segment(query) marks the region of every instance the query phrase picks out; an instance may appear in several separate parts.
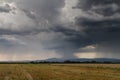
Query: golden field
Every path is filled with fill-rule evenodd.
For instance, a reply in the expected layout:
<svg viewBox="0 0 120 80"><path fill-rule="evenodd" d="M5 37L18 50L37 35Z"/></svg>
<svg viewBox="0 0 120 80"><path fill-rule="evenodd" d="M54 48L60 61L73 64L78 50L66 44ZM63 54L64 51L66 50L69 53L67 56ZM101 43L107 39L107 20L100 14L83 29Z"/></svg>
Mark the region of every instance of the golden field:
<svg viewBox="0 0 120 80"><path fill-rule="evenodd" d="M0 80L120 80L120 64L0 64Z"/></svg>

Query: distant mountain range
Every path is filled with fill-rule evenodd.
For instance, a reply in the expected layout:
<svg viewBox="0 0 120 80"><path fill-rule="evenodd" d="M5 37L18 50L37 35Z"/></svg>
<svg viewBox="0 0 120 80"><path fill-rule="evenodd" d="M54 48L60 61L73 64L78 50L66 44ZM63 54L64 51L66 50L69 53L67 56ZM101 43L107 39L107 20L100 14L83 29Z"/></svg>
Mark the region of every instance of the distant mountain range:
<svg viewBox="0 0 120 80"><path fill-rule="evenodd" d="M120 59L104 58L77 58L69 59L55 58L48 58L50 59L42 60L32 60L28 61L30 60L22 61L0 61L0 63L29 63L33 62L34 63L47 62L93 62L91 63L96 62L102 62L100 63L104 62L102 63L106 62L115 63L120 63Z"/></svg>
<svg viewBox="0 0 120 80"><path fill-rule="evenodd" d="M92 58L94 59L88 58L78 58L72 59L68 59L54 58L49 58L51 59L41 60L35 60L38 62L44 61L49 62L63 62L69 60L69 61L82 62L88 62L86 61L90 62L92 61L101 62L111 62L115 63L116 62L120 62L120 59L116 59L108 58Z"/></svg>

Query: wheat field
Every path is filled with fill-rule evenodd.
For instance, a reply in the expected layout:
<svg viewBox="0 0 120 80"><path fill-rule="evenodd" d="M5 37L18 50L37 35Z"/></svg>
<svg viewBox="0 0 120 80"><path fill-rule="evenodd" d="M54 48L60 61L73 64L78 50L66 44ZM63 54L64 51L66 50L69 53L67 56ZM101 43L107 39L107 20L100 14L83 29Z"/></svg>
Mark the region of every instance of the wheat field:
<svg viewBox="0 0 120 80"><path fill-rule="evenodd" d="M0 80L120 80L120 64L0 64Z"/></svg>

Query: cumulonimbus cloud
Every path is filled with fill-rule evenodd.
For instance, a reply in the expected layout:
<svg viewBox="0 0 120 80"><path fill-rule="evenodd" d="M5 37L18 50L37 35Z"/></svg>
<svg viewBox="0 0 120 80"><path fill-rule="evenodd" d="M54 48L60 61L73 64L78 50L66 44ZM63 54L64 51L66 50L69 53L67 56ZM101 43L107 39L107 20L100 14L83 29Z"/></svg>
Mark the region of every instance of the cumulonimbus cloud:
<svg viewBox="0 0 120 80"><path fill-rule="evenodd" d="M0 8L0 36L7 35L17 38L16 39L18 43L15 47L17 51L27 52L32 50L34 54L35 53L38 53L39 56L41 51L42 52L43 52L47 50L51 51L55 51L56 53L60 55L64 58L74 58L75 53L88 53L88 52L92 53L92 52L97 54L96 58L97 57L117 57L118 59L119 52L120 52L118 48L120 43L119 41L120 39L119 37L120 33L120 10L119 6L120 2L119 0L104 0L100 1L96 0L70 0L72 1L66 0L50 0L52 1L44 0L13 0L5 2L8 4L1 6ZM25 47L21 46L18 46L19 42L20 41L26 42L26 43ZM1 40L5 40L8 38L6 37L0 37L3 39ZM4 43L2 46L4 45L4 49L9 49L5 47ZM9 42L9 40L6 42L11 43L11 38ZM13 39L12 42L14 41Z"/></svg>

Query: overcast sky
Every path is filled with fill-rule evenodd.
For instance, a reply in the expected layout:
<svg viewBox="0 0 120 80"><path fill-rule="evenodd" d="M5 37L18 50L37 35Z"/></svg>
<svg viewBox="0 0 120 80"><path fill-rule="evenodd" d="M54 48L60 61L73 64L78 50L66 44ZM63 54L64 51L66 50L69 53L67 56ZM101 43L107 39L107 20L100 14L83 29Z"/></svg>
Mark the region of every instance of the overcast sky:
<svg viewBox="0 0 120 80"><path fill-rule="evenodd" d="M66 58L64 59L73 58L116 58L120 59L120 1L118 0L0 0L0 59L1 61L18 60L39 60L51 58Z"/></svg>

